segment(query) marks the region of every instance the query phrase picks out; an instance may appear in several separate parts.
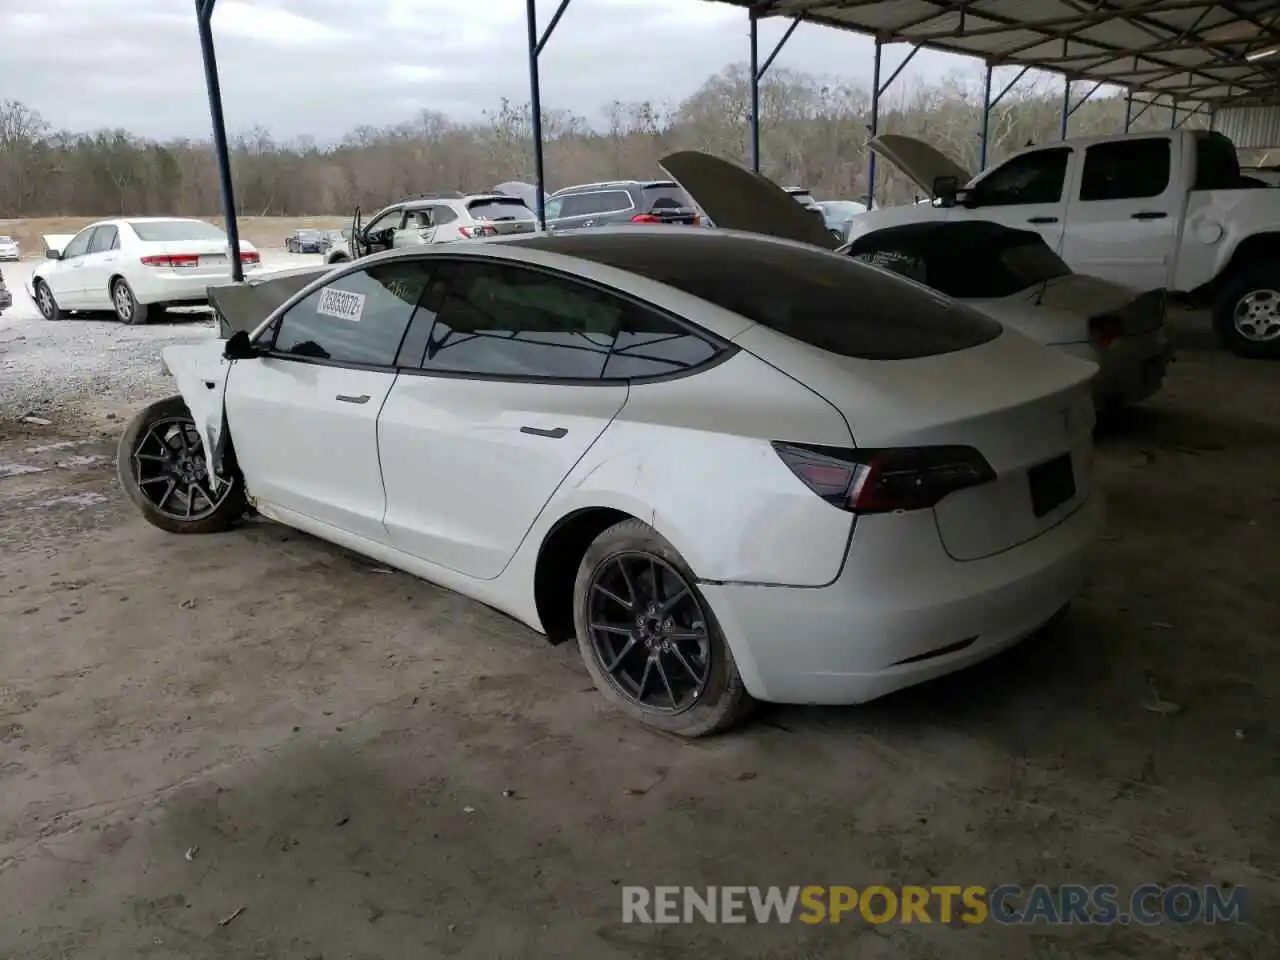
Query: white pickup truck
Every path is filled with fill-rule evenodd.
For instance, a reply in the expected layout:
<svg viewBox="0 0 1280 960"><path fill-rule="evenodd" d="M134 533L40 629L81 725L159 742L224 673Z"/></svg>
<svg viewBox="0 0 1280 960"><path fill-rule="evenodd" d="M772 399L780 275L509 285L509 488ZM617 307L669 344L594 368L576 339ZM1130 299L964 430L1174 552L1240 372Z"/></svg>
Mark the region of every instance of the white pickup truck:
<svg viewBox="0 0 1280 960"><path fill-rule="evenodd" d="M1243 357L1280 357L1280 191L1242 173L1233 143L1219 133L1177 130L1063 141L1027 148L976 177L930 145L909 137L887 134L872 139L871 149L897 166L932 198L932 202L880 209L854 217L849 239L889 226L935 219L981 219L1039 232L1075 271L1116 281L1140 290L1161 288L1194 304L1212 306L1216 334L1229 350Z"/></svg>

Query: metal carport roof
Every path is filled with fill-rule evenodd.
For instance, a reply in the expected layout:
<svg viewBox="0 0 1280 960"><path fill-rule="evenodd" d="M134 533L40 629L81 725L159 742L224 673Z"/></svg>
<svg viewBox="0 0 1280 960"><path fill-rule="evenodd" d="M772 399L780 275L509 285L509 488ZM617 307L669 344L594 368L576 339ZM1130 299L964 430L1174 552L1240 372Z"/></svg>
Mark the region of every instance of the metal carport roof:
<svg viewBox="0 0 1280 960"><path fill-rule="evenodd" d="M991 0L707 0L745 8L756 18L779 16L872 35L882 43L905 42L933 49L979 57L990 65L1031 67L1061 72L1072 79L1110 83L1180 101L1241 105L1280 102L1280 5L1274 0Z"/></svg>

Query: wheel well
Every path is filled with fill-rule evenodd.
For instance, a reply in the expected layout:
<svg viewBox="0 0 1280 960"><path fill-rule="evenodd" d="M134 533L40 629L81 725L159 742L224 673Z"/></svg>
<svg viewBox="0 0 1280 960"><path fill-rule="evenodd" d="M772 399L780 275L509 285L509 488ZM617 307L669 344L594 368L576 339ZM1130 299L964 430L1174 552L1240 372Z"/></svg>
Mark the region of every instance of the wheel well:
<svg viewBox="0 0 1280 960"><path fill-rule="evenodd" d="M625 512L609 508L588 508L569 515L552 528L540 548L535 568L534 587L536 609L549 642L557 644L573 638L575 634L573 603L574 584L581 561L587 549L600 533L620 522L633 518Z"/></svg>
<svg viewBox="0 0 1280 960"><path fill-rule="evenodd" d="M1226 285L1251 263L1262 260L1280 258L1280 232L1254 234L1244 239L1235 249L1227 265L1212 279L1205 284L1189 293L1188 298L1193 304L1204 304L1211 303Z"/></svg>
<svg viewBox="0 0 1280 960"><path fill-rule="evenodd" d="M122 274L112 274L109 279L108 284L108 295L112 294L116 283L119 280L125 280Z"/></svg>

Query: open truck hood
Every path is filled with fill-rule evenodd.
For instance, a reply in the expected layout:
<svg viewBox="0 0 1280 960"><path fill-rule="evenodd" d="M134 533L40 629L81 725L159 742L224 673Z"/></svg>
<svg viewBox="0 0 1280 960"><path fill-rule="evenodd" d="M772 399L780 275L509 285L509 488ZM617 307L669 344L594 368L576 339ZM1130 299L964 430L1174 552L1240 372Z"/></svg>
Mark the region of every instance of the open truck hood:
<svg viewBox="0 0 1280 960"><path fill-rule="evenodd" d="M41 239L46 255L50 252L62 253L66 246L75 236L74 234L50 234L48 235L41 235Z"/></svg>
<svg viewBox="0 0 1280 960"><path fill-rule="evenodd" d="M934 147L924 142L908 136L896 134L883 134L868 140L868 147L879 156L891 162L932 199L934 195L934 184L939 177L954 177L961 188L971 181L974 175Z"/></svg>
<svg viewBox="0 0 1280 960"><path fill-rule="evenodd" d="M820 218L768 178L729 161L698 151L681 151L664 157L659 165L683 190L699 210L717 227L766 235L834 250L839 244Z"/></svg>
<svg viewBox="0 0 1280 960"><path fill-rule="evenodd" d="M334 269L333 265L321 265L282 270L238 283L231 283L209 286L208 291L210 305L214 310L219 322L220 337L227 338L238 331L252 332L277 308L305 286Z"/></svg>

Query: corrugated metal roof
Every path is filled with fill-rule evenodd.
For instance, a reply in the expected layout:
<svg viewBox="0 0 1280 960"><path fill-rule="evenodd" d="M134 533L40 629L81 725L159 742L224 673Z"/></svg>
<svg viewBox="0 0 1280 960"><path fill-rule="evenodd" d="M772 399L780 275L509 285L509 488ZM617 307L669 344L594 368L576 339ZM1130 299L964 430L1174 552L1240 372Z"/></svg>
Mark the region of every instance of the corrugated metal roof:
<svg viewBox="0 0 1280 960"><path fill-rule="evenodd" d="M1238 0L1228 3L1211 0L709 0L749 9L757 17L783 16L873 35L885 42L910 42L932 49L975 56L994 65L1029 66L1063 73L1074 79L1103 81L1183 101L1234 105L1280 103L1280 5L1274 0Z"/></svg>
<svg viewBox="0 0 1280 960"><path fill-rule="evenodd" d="M1214 121L1214 128L1228 136L1239 149L1271 149L1280 148L1280 106L1262 106L1258 107L1232 107L1217 111Z"/></svg>

